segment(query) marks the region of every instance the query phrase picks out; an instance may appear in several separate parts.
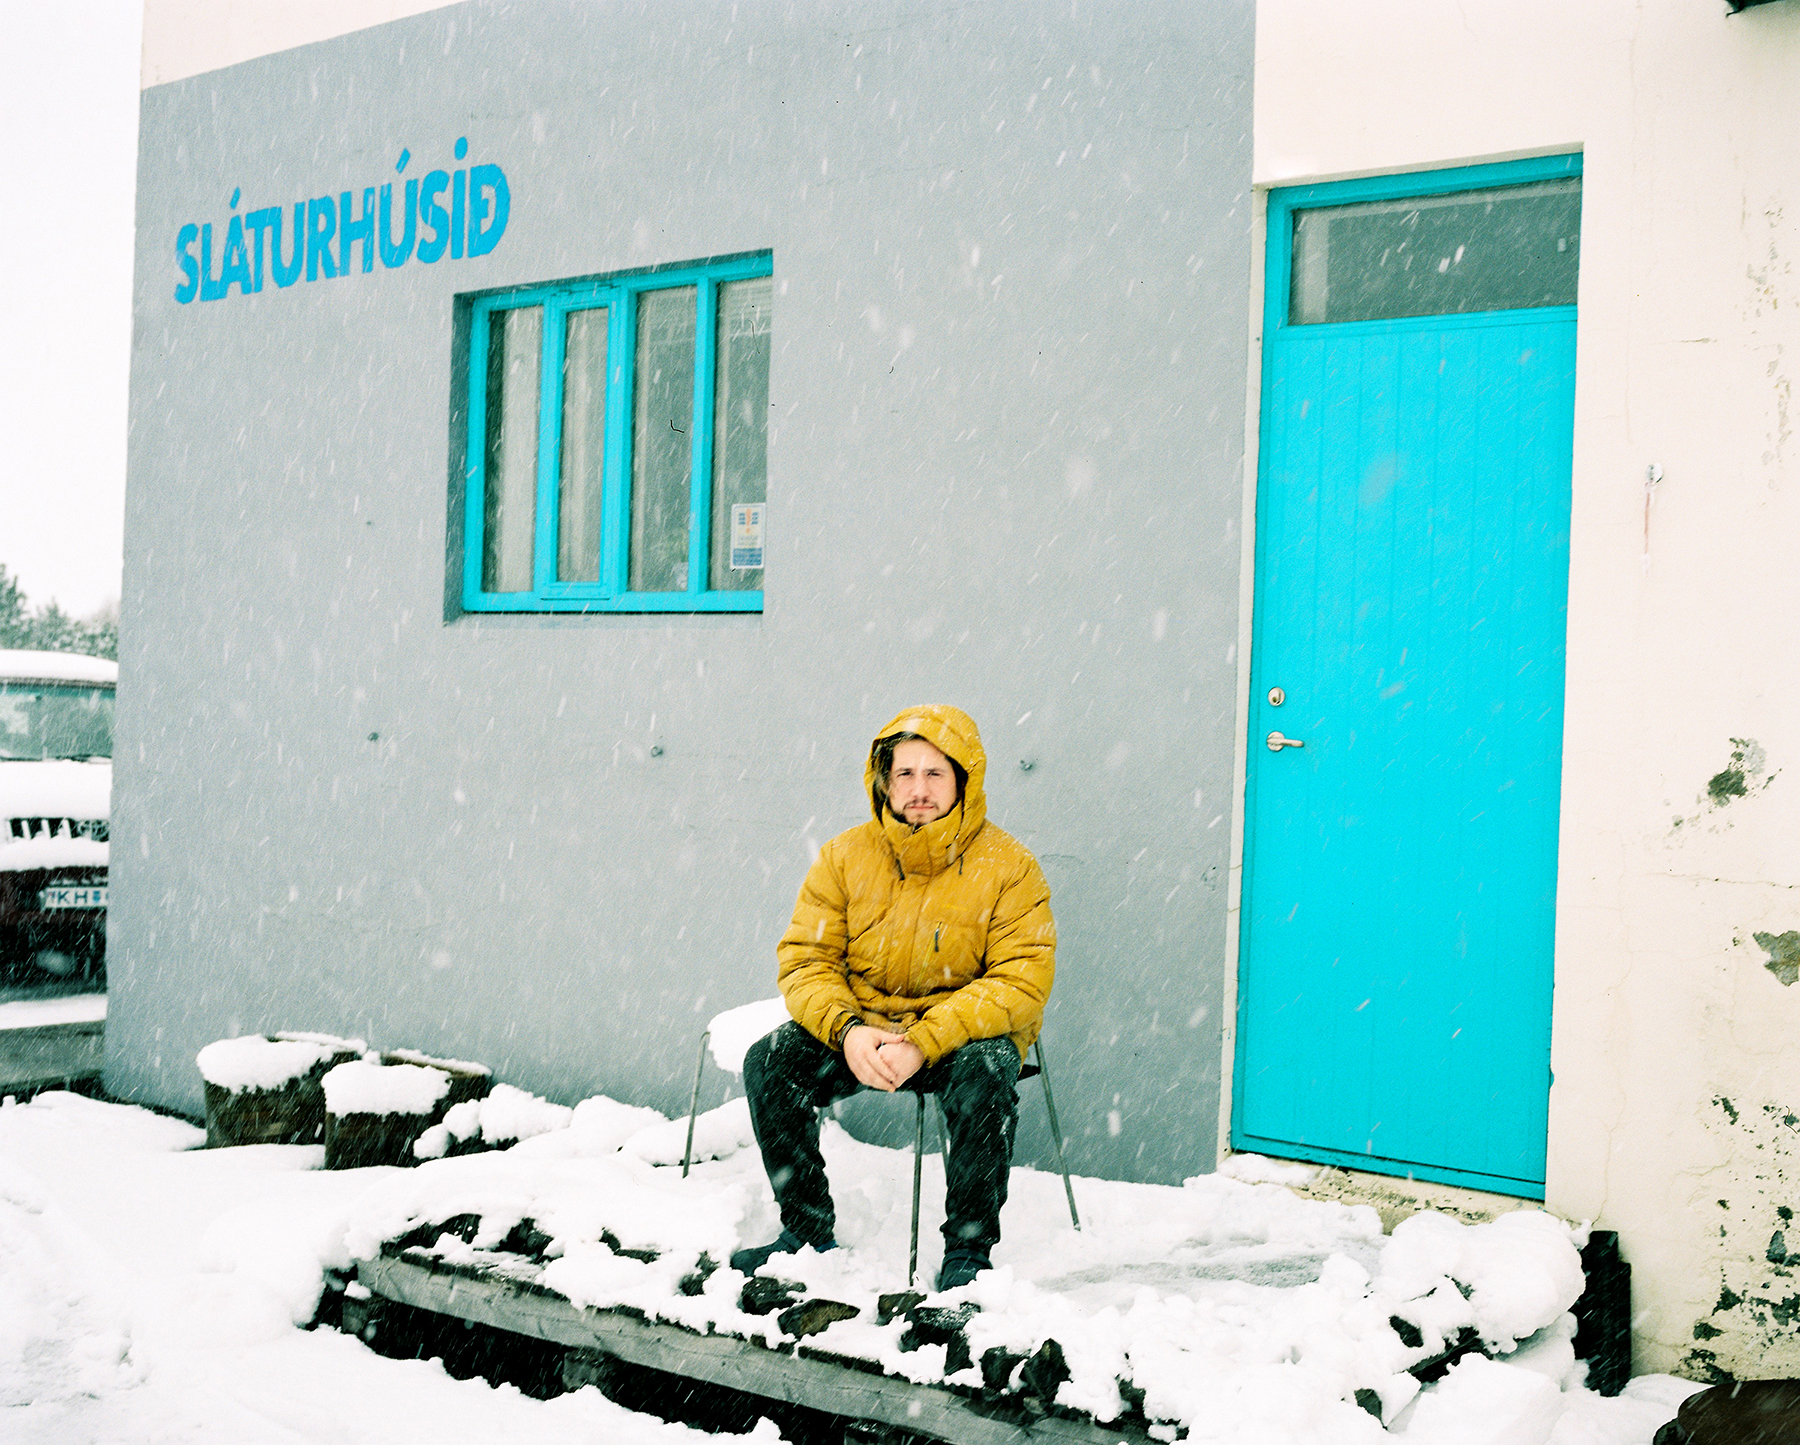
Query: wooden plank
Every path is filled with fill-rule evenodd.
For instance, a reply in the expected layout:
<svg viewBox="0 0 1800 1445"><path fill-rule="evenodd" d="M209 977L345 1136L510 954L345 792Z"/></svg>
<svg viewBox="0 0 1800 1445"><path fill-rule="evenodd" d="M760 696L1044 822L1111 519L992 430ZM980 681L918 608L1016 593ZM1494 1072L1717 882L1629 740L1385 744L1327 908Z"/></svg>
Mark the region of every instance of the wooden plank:
<svg viewBox="0 0 1800 1445"><path fill-rule="evenodd" d="M626 1362L855 1420L877 1422L957 1445L1131 1445L1147 1440L1144 1434L1058 1413L1031 1419L1020 1408L989 1404L946 1387L918 1384L881 1373L869 1361L839 1359L815 1348L771 1349L758 1341L727 1335L704 1335L678 1325L646 1320L626 1311L581 1308L537 1284L521 1270L510 1273L451 1267L412 1252L357 1262L358 1281L380 1297L572 1348L599 1350Z"/></svg>

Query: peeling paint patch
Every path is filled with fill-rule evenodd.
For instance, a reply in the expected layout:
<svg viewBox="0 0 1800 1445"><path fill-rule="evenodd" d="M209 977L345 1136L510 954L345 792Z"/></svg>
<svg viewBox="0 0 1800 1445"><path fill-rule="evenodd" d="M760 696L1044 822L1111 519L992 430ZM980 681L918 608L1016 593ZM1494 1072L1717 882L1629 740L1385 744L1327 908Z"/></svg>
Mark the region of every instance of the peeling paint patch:
<svg viewBox="0 0 1800 1445"><path fill-rule="evenodd" d="M1753 739L1731 738L1732 750L1729 764L1707 782L1706 791L1715 806L1725 806L1734 798L1748 796L1751 787L1765 773L1767 760L1765 750ZM1771 776L1759 785L1765 787L1774 780Z"/></svg>
<svg viewBox="0 0 1800 1445"><path fill-rule="evenodd" d="M1723 1216L1715 1242L1720 1291L1715 1306L1690 1326L1694 1344L1683 1357L1682 1374L1711 1383L1753 1378L1800 1376L1800 1238L1790 1250L1796 1204L1800 1202L1800 1115L1781 1102L1737 1103L1721 1095L1714 1098L1707 1126L1727 1144L1732 1189L1729 1200L1718 1200Z"/></svg>
<svg viewBox="0 0 1800 1445"><path fill-rule="evenodd" d="M1746 775L1741 768L1730 767L1714 775L1708 782L1706 792L1716 805L1723 806L1733 798L1747 796Z"/></svg>
<svg viewBox="0 0 1800 1445"><path fill-rule="evenodd" d="M1672 816L1671 835L1701 822L1708 816L1728 806L1736 799L1752 797L1771 785L1781 770L1769 771L1766 751L1754 738L1729 738L1731 749L1727 765L1709 778L1701 795L1696 798L1697 812L1689 816ZM1721 826L1729 828L1731 824L1727 821Z"/></svg>
<svg viewBox="0 0 1800 1445"><path fill-rule="evenodd" d="M1774 347L1775 354L1768 364L1766 373L1770 383L1770 390L1775 402L1776 412L1771 449L1765 452L1763 459L1766 465L1775 466L1781 463L1793 430L1790 414L1792 395L1792 380L1782 371L1784 348L1778 344Z"/></svg>
<svg viewBox="0 0 1800 1445"><path fill-rule="evenodd" d="M1791 930L1778 935L1766 932L1753 933L1754 941L1771 956L1764 966L1785 986L1792 986L1800 977L1800 931Z"/></svg>
<svg viewBox="0 0 1800 1445"><path fill-rule="evenodd" d="M1786 254L1787 242L1782 199L1771 196L1760 209L1767 229L1766 243L1758 237L1751 214L1756 204L1745 196L1745 238L1752 248L1745 271L1750 287L1744 317L1758 336L1772 336L1776 329L1767 324L1779 317L1782 300L1794 301L1794 265ZM1779 486L1794 428L1791 413L1793 386L1787 367L1784 345L1778 341L1758 347L1766 358L1767 394L1775 404L1761 461L1771 472L1769 483L1771 490Z"/></svg>

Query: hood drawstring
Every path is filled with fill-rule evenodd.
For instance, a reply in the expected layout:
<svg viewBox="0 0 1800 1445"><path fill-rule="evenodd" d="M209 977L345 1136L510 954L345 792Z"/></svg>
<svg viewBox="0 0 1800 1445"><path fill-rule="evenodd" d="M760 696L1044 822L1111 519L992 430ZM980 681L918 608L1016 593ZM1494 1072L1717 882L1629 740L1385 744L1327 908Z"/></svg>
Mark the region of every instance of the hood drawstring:
<svg viewBox="0 0 1800 1445"><path fill-rule="evenodd" d="M941 930L942 924L934 925L934 953L940 951L939 946L939 939L941 935Z"/></svg>

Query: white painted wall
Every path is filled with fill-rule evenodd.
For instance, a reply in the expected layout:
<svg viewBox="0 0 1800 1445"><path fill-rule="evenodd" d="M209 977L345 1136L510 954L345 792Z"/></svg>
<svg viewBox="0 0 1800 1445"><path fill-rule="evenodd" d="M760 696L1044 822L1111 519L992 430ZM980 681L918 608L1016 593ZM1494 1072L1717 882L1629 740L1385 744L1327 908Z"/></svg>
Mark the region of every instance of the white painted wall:
<svg viewBox="0 0 1800 1445"><path fill-rule="evenodd" d="M300 0L265 0L256 4L241 0L144 0L142 82L144 89L442 7L448 0Z"/></svg>
<svg viewBox="0 0 1800 1445"><path fill-rule="evenodd" d="M1800 930L1800 668L1800 617L1792 582L1800 518L1800 407L1792 393L1800 355L1800 135L1800 0L1784 0L1732 17L1714 0L1501 0L1451 5L1432 0L1260 0L1257 22L1254 171L1258 187L1582 149L1585 178L1548 1208L1618 1230L1635 1271L1638 1369L1728 1370L1742 1377L1800 1373L1800 1342L1769 1311L1800 1292L1781 1254L1799 1235L1778 1212L1800 1203L1800 986L1783 987L1753 936ZM1738 738L1746 795L1713 799L1707 783L1730 765ZM1663 468L1646 536L1645 473L1652 463Z"/></svg>

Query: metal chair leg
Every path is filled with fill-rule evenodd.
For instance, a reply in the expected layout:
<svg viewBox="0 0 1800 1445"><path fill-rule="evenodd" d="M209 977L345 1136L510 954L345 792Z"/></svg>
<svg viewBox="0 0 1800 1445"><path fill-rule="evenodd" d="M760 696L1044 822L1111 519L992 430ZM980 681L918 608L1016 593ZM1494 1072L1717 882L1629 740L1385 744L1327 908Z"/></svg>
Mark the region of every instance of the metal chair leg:
<svg viewBox="0 0 1800 1445"><path fill-rule="evenodd" d="M909 1289L915 1281L918 1250L925 1116L925 1094L921 1092L916 1095L917 1103L912 1189L911 1230L911 1241L909 1257L908 1284Z"/></svg>
<svg viewBox="0 0 1800 1445"><path fill-rule="evenodd" d="M710 1030L703 1032L701 1037L694 1081L690 1102L690 1110L682 1168L682 1178L688 1177L692 1153L699 1091L710 1039Z"/></svg>
<svg viewBox="0 0 1800 1445"><path fill-rule="evenodd" d="M1081 1227L1067 1165L1064 1156L1063 1140L1054 1101L1049 1068L1040 1038L1034 1045L1046 1107L1056 1153L1057 1164L1062 1175L1073 1228L1079 1232Z"/></svg>

